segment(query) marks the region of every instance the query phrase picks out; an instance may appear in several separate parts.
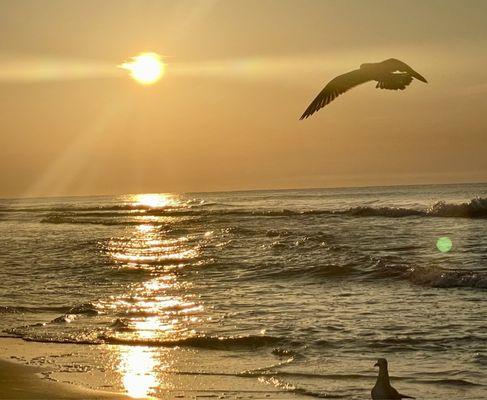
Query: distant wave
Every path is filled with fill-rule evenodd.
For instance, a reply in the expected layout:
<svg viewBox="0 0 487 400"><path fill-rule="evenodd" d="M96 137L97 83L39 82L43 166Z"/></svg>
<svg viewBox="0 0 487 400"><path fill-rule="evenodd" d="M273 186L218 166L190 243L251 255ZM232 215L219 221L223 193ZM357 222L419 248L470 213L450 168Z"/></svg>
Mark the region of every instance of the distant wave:
<svg viewBox="0 0 487 400"><path fill-rule="evenodd" d="M485 385L478 383L473 382L463 379L450 379L446 378L448 379L425 379L417 380L417 382L424 383L440 385L458 386L462 387L465 386L485 386Z"/></svg>
<svg viewBox="0 0 487 400"><path fill-rule="evenodd" d="M351 397L348 395L340 395L306 389L295 385L285 381L273 373L272 375L262 376L259 379L266 383L272 385L278 389L292 393L298 394L302 396L307 396L317 398L326 398L330 399L347 398Z"/></svg>
<svg viewBox="0 0 487 400"><path fill-rule="evenodd" d="M140 216L183 217L235 217L244 216L267 217L294 217L316 215L363 217L384 217L388 218L421 217L468 218L487 218L487 198L475 198L466 203L456 204L439 201L429 208L425 210L413 208L357 206L342 210L336 210L322 209L301 211L288 209L250 209L226 208L210 209L211 205L188 207L172 207L156 209L145 206L128 206L124 205L104 207L54 209L25 209L21 211L49 211L55 213L43 217L40 222L55 224L89 224L112 225L137 225L148 221L132 219Z"/></svg>
<svg viewBox="0 0 487 400"><path fill-rule="evenodd" d="M115 226L120 225L124 226L135 225L133 226L140 225L144 222L140 221L129 220L131 221L104 218L106 219L88 219L81 216L74 216L52 215L41 219L40 223L59 224L79 224L98 225Z"/></svg>
<svg viewBox="0 0 487 400"><path fill-rule="evenodd" d="M453 337L448 336L438 337L425 337L421 334L412 336L407 335L403 336L390 336L379 340L373 339L368 341L364 341L365 346L378 351L387 351L391 352L415 350L419 348L424 349L440 351L444 351L456 349L466 345L469 346L473 343L483 343L485 340L485 336L481 331L476 334L464 334Z"/></svg>
<svg viewBox="0 0 487 400"><path fill-rule="evenodd" d="M359 380L370 381L374 379L375 375L355 374L318 374L281 371L269 371L265 372L258 372L247 376L259 376L266 382L280 388L294 393L319 398L350 398L349 394L335 394L302 388L291 384L285 381L286 378L300 378L321 380L325 379L336 380ZM438 385L443 385L463 387L470 386L485 386L485 385L462 379L447 378L443 379L417 379L411 378L395 377L395 380Z"/></svg>
<svg viewBox="0 0 487 400"><path fill-rule="evenodd" d="M474 356L474 358L475 362L483 366L487 366L487 354L483 353L476 353Z"/></svg>
<svg viewBox="0 0 487 400"><path fill-rule="evenodd" d="M357 256L349 260L343 259L340 264L324 264L309 265L304 268L298 265L294 266L279 263L271 264L261 264L253 268L248 268L244 274L239 275L239 280L248 280L257 279L261 280L270 279L284 280L301 278L323 280L321 279L344 278L366 280L371 277L375 280L380 279L387 279L406 280L413 284L439 288L454 288L487 289L487 272L457 269L447 269L435 266L429 266L391 265L384 261L374 262L365 256L361 257ZM342 249L333 247L345 254L350 250L346 247Z"/></svg>
<svg viewBox="0 0 487 400"><path fill-rule="evenodd" d="M154 206L133 203L125 204L95 205L97 206L89 205L82 206L72 205L59 205L51 207L47 206L34 207L29 207L1 206L0 211L8 213L13 212L36 213L43 212L66 213L83 213L87 214L92 213L103 213L114 212L114 214L126 211L133 213L136 212L170 212L174 210L190 210L194 208L206 208L214 206L227 207L231 207L231 205L220 203L187 200L189 201L176 205Z"/></svg>
<svg viewBox="0 0 487 400"><path fill-rule="evenodd" d="M11 314L22 313L25 308L26 307L16 307L4 306L0 306L0 314Z"/></svg>
<svg viewBox="0 0 487 400"><path fill-rule="evenodd" d="M487 217L487 198L476 198L466 203L456 204L452 204L446 203L442 201L436 203L427 211L428 215L436 216L453 217L485 218Z"/></svg>
<svg viewBox="0 0 487 400"><path fill-rule="evenodd" d="M75 314L66 314L56 318L49 322L52 324L67 324L73 322L77 317L77 315Z"/></svg>
<svg viewBox="0 0 487 400"><path fill-rule="evenodd" d="M377 208L366 206L361 206L357 207L354 207L344 211L335 212L335 214L341 214L350 216L361 217L383 217L398 218L403 217L426 216L433 216L424 211L415 209L402 208L388 207L381 207Z"/></svg>
<svg viewBox="0 0 487 400"><path fill-rule="evenodd" d="M110 344L129 345L146 346L169 347L191 347L211 349L246 348L254 348L267 346L271 346L284 340L277 337L261 335L231 336L208 336L202 335L172 340L127 338L105 335L99 337L105 343Z"/></svg>
<svg viewBox="0 0 487 400"><path fill-rule="evenodd" d="M303 388L295 387L294 389L290 390L291 392L302 395L307 396L318 398L334 399L349 398L349 395L341 395L326 393L322 393Z"/></svg>
<svg viewBox="0 0 487 400"><path fill-rule="evenodd" d="M435 217L466 218L487 218L487 198L475 198L466 203L456 204L452 204L441 201L438 202L425 211L416 209L385 207L378 208L368 207L355 207L342 212L344 214L356 216L371 216L396 217L407 217L412 216Z"/></svg>
<svg viewBox="0 0 487 400"><path fill-rule="evenodd" d="M199 376L213 376L217 377L226 376L244 378L252 378L259 377L265 382L285 392L293 393L318 398L350 398L349 394L333 394L326 392L322 392L314 391L296 386L280 378L293 378L324 379L341 379L345 380L354 379L359 379L370 380L376 376L352 374L347 375L331 374L318 374L294 372L276 371L272 367L279 367L288 363L287 361L283 363L279 363L274 366L253 370L233 373L229 372L216 372L194 371L166 370L167 373L178 375Z"/></svg>
<svg viewBox="0 0 487 400"><path fill-rule="evenodd" d="M96 315L100 314L96 307L93 303L83 303L70 308L68 311L69 314L74 314L79 315L77 314L88 315Z"/></svg>
<svg viewBox="0 0 487 400"><path fill-rule="evenodd" d="M282 266L278 264L275 265L269 264L266 266L260 266L258 271L252 271L252 277L255 277L255 273L258 273L258 279L288 279L292 280L303 276L303 273L306 278L321 278L344 277L357 273L357 270L353 267L349 265L319 265L309 266L304 270L300 267L291 268L287 265ZM239 278L241 279L245 279L245 274Z"/></svg>
<svg viewBox="0 0 487 400"><path fill-rule="evenodd" d="M22 327L5 330L6 333L12 334L27 341L57 343L86 344L96 345L103 344L125 345L132 346L165 347L187 347L222 350L243 349L253 349L261 347L272 346L283 341L284 339L277 337L261 335L231 336L208 336L204 335L187 337L186 338L166 340L162 339L149 339L115 336L105 333L99 334L95 337L89 338L85 335L79 337L73 336L48 336L34 332L23 330L26 328L31 328L36 326ZM68 321L61 321L62 317L56 323ZM115 323L119 328L119 323Z"/></svg>
<svg viewBox="0 0 487 400"><path fill-rule="evenodd" d="M304 372L294 371L276 371L271 369L263 370L252 370L243 372L238 374L238 376L268 376L270 375L284 377L301 377L313 379L326 379L339 380L358 379L367 380L374 379L376 375L352 374L325 374Z"/></svg>
<svg viewBox="0 0 487 400"><path fill-rule="evenodd" d="M21 313L37 313L41 312L54 313L62 313L65 315L71 314L76 315L84 314L82 315L98 315L99 311L95 308L97 307L91 303L83 303L73 307L65 306L55 306L51 307L47 306L34 306L30 307L16 306L0 306L0 314Z"/></svg>
<svg viewBox="0 0 487 400"><path fill-rule="evenodd" d="M375 272L384 277L399 277L404 278L413 283L418 284L441 288L468 288L487 289L487 272L480 272L461 270L448 270L437 267L432 267L384 266L379 266Z"/></svg>
<svg viewBox="0 0 487 400"><path fill-rule="evenodd" d="M62 307L64 306L54 307L43 306L35 307L11 306L0 306L0 314L5 314L28 313L48 312L59 313L65 313L69 311L71 307Z"/></svg>
<svg viewBox="0 0 487 400"><path fill-rule="evenodd" d="M455 270L448 271L436 268L411 268L408 275L410 280L416 283L427 284L434 287L450 288L457 287L463 287L487 289L487 273L483 272L478 272Z"/></svg>

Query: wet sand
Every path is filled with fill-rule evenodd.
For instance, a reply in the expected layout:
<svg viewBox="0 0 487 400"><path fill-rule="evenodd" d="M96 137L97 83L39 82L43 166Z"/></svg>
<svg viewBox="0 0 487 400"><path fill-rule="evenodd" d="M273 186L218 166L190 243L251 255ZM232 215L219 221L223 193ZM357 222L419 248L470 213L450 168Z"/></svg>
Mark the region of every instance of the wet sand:
<svg viewBox="0 0 487 400"><path fill-rule="evenodd" d="M129 397L116 393L96 391L75 386L51 381L41 378L42 368L26 366L17 363L0 360L0 391L2 399L128 399Z"/></svg>
<svg viewBox="0 0 487 400"><path fill-rule="evenodd" d="M151 375L151 371L144 369L144 357L130 359L131 368L143 367L136 371L127 371L125 376L110 360L116 352L130 352L135 350L130 346L92 346L69 344L29 342L16 338L0 338L0 398L6 399L163 399L240 399L300 399L309 398L260 381L255 378L242 378L232 374L204 373L198 372L205 363L219 364L222 359L218 352L202 352L198 350L185 351L178 349L171 349L166 351L177 353L182 359L172 370L162 374ZM87 364L98 364L98 369L85 369L83 360L90 360ZM149 347L136 350L151 351Z"/></svg>

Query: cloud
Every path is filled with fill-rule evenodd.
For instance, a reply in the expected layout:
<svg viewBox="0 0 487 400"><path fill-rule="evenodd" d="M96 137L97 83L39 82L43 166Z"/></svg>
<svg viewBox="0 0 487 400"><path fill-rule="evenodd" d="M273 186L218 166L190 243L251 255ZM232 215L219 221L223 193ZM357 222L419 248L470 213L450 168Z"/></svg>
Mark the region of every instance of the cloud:
<svg viewBox="0 0 487 400"><path fill-rule="evenodd" d="M123 76L124 74L116 68L116 63L113 64L104 62L85 60L72 60L59 58L41 57L19 57L0 57L0 83L23 83L53 81L65 81L83 79L103 78Z"/></svg>

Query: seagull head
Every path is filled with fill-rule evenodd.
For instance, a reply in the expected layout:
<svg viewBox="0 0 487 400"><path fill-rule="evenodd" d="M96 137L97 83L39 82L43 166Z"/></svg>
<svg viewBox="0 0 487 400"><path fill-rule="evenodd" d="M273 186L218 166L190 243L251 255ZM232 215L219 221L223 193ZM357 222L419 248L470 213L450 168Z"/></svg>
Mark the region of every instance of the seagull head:
<svg viewBox="0 0 487 400"><path fill-rule="evenodd" d="M379 358L377 362L374 366L375 367L379 367L379 369L383 369L383 368L387 369L388 364L386 359L384 358Z"/></svg>

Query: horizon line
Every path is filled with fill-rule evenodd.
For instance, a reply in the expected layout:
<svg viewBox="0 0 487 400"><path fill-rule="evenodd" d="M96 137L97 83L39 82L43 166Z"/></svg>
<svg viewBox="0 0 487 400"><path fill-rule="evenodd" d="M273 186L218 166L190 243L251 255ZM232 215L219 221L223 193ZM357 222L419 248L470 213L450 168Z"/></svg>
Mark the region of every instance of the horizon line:
<svg viewBox="0 0 487 400"><path fill-rule="evenodd" d="M435 186L473 185L487 184L487 181L478 181L474 182L462 182L440 183L428 183L406 184L380 185L337 186L313 187L296 188L256 189L215 190L207 191L183 191L179 192L175 191L161 192L156 192L152 191L144 192L120 193L85 195L52 195L28 197L0 197L0 201L7 200L19 200L48 199L102 197L108 197L127 196L145 194L171 194L188 195L192 194L233 193L258 192L300 191L325 190L350 189L377 188L410 187Z"/></svg>

